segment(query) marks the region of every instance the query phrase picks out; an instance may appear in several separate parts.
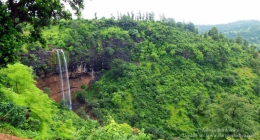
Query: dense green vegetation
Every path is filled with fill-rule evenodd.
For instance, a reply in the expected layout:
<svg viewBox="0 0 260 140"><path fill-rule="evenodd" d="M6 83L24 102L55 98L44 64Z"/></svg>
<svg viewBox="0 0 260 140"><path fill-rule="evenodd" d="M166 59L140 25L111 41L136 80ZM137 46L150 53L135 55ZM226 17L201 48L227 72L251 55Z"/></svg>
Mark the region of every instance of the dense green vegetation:
<svg viewBox="0 0 260 140"><path fill-rule="evenodd" d="M43 139L128 139L149 139L149 136L148 136L138 129L134 129L127 124L118 124L111 117L107 116L107 120L101 128L98 122L90 119L88 117L83 110L79 110L78 114L88 120L84 120L65 107L62 102L58 104L48 98L49 97L40 90L36 88L32 69L19 63L15 63L20 59L20 55L29 51L35 51L43 48L48 49L46 41L41 35L43 27L49 26L52 24L50 23L57 24L60 19L70 19L72 14L64 9L64 4L69 4L71 8L75 11L75 15L80 16L82 10L84 6L82 0L49 1L33 1L23 0L19 1L9 0L7 1L0 1L0 69L0 106L1 110L0 115L0 132L6 133L26 138ZM38 59L35 55L30 53L29 55L34 63ZM43 68L47 68L46 63L43 67ZM27 57L26 61L29 61Z"/></svg>
<svg viewBox="0 0 260 140"><path fill-rule="evenodd" d="M46 41L42 36L42 28L48 26L53 22L57 22L61 19L71 19L72 15L69 11L65 9L65 4L70 6L73 11L75 11L75 15L80 16L81 11L84 7L83 0L64 0L60 1L46 0L44 2L40 0L39 1L23 0L0 0L0 35L1 33L0 40L0 67L4 67L8 64L16 62L19 60L19 55L20 51L24 44L29 43L36 42L40 42L43 46L47 46ZM30 30L24 32L23 28L30 23Z"/></svg>
<svg viewBox="0 0 260 140"><path fill-rule="evenodd" d="M80 113L82 117L86 118L86 120L79 117L65 106L61 103L57 103L50 99L47 94L45 94L35 86L35 82L32 73L32 69L19 63L12 65L8 65L8 67L0 70L0 111L0 132L26 138L41 139L77 139L81 140L90 139L119 139L119 140L128 138L133 139L150 139L141 131L133 128L126 124L117 124L110 116L104 127L100 127L98 121L92 120L83 112Z"/></svg>
<svg viewBox="0 0 260 140"><path fill-rule="evenodd" d="M0 115L0 132L11 134L21 137L39 139L121 139L150 139L141 131L133 128L126 124L118 124L110 117L103 127L100 127L98 122L88 119L86 121L80 118L75 114L62 105L63 103L58 104L49 99L49 97L40 90L36 88L32 69L16 62L20 59L20 54L30 51L35 51L43 48L48 49L46 45L46 41L42 36L42 28L48 26L52 23L56 23L61 19L70 19L72 14L64 9L64 4L69 4L76 15L80 16L80 12L84 6L82 0L73 1L67 0L62 2L58 1L30 1L26 0L18 1L10 0L8 1L0 1L0 69L0 106L1 110ZM29 54L33 61L37 61L37 57L33 54ZM84 112L79 112L84 118L88 118ZM44 64L43 68L47 66Z"/></svg>
<svg viewBox="0 0 260 140"><path fill-rule="evenodd" d="M153 139L163 138L164 139L172 139L176 137L187 139L201 139L212 138L212 135L216 135L214 139L221 139L229 137L235 138L249 136L259 138L260 117L259 86L260 77L259 68L260 63L258 53L255 49L255 47L243 42L238 38L236 41L228 39L221 33L219 33L217 28L213 28L203 35L198 35L196 30L193 24L176 23L174 20L164 18L159 21L154 21L150 16L141 18L129 15L117 18L86 20L76 20L67 22L63 22L58 26L52 26L44 31L44 35L47 37L49 44L62 48L68 51L71 55L70 59L76 62L89 61L94 54L98 56L104 56L109 60L110 70L103 70L103 77L92 85L83 91L78 92L76 98L81 102L85 102L97 119L101 122L107 122L107 116L111 116L119 123L126 123L132 126L140 129L145 128L146 133L152 134Z"/></svg>
<svg viewBox="0 0 260 140"><path fill-rule="evenodd" d="M254 20L246 20L244 21L239 21L227 24L208 25L196 25L196 26L198 29L199 33L203 34L204 33L209 31L212 27L215 27L220 31L218 32L222 32L227 38L236 39L238 35L240 35L245 39L251 43L253 44L257 44L259 47L260 41L260 36L259 38L260 30L260 21Z"/></svg>
<svg viewBox="0 0 260 140"><path fill-rule="evenodd" d="M0 131L22 137L40 139L164 139L172 139L176 138L185 139L228 139L237 138L260 139L260 75L259 71L260 65L259 55L254 46L250 45L239 36L234 40L227 39L224 33L219 33L218 28L212 28L200 36L193 23L186 24L163 17L158 21L154 21L154 13L136 14L131 13L116 18L103 19L61 21L45 28L42 35L47 41L48 47L41 46L40 41L27 42L22 39L15 44L8 44L7 39L8 35L2 40L7 41L2 43L13 46L23 44L17 48L11 48L7 46L7 50L1 50L1 57L4 51L8 57L1 63L2 67L18 58L10 58L12 51L19 52L21 47L23 53L29 53L32 60L37 62L37 57L30 53L37 50L59 48L64 49L68 55L70 62L78 64L96 61L101 64L108 65L107 69L102 71L103 77L89 87L82 85L82 90L75 93L77 101L85 104L90 109L89 113L99 121L90 120L83 107L76 111L79 117L60 103L56 103L40 90L36 88L32 69L19 63L0 69L0 109ZM3 32L14 31L11 37L16 35L22 37L35 28L33 24L22 27L23 34L14 29L10 22ZM1 17L11 20L7 13L1 13ZM41 70L46 70L47 66L43 66ZM2 10L7 7L1 5Z"/></svg>

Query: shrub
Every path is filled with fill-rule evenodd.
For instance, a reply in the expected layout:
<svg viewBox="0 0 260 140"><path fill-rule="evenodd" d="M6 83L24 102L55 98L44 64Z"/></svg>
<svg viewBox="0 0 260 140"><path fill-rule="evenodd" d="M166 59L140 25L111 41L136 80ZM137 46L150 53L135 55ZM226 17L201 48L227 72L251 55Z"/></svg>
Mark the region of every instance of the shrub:
<svg viewBox="0 0 260 140"><path fill-rule="evenodd" d="M83 104L84 102L85 104L85 97L84 96L85 92L83 91L77 91L74 95L74 99L75 97L78 102Z"/></svg>
<svg viewBox="0 0 260 140"><path fill-rule="evenodd" d="M235 85L235 79L233 77L229 76L225 77L223 77L222 80L224 83L224 84L228 86Z"/></svg>
<svg viewBox="0 0 260 140"><path fill-rule="evenodd" d="M85 107L81 107L74 112L80 117L84 119L87 119L87 115L84 108Z"/></svg>
<svg viewBox="0 0 260 140"><path fill-rule="evenodd" d="M259 96L260 94L260 85L258 84L254 87L254 91L255 95Z"/></svg>
<svg viewBox="0 0 260 140"><path fill-rule="evenodd" d="M0 116L0 121L3 122L7 122L16 127L21 125L25 120L26 113L25 111L25 107L16 105L12 102L10 101L8 102L6 102L0 103L0 111L1 109Z"/></svg>
<svg viewBox="0 0 260 140"><path fill-rule="evenodd" d="M49 87L44 87L43 89L44 93L46 93L50 98L51 93L52 93Z"/></svg>
<svg viewBox="0 0 260 140"><path fill-rule="evenodd" d="M124 70L126 69L126 65L123 61L119 59L114 59L116 60L113 60L110 66L111 70L110 70L112 78L115 79L119 78L120 77L124 76Z"/></svg>
<svg viewBox="0 0 260 140"><path fill-rule="evenodd" d="M28 130L35 131L39 131L41 126L41 121L32 117L29 117L29 118L25 120L23 125L22 126L23 129Z"/></svg>
<svg viewBox="0 0 260 140"><path fill-rule="evenodd" d="M87 86L83 84L81 85L81 89L85 89L83 90L87 89Z"/></svg>

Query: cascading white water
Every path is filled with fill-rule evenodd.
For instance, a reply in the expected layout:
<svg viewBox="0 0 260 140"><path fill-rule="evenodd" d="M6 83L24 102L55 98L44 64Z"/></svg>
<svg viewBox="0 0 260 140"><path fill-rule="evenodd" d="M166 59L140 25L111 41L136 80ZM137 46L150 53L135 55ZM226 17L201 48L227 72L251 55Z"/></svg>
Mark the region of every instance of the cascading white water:
<svg viewBox="0 0 260 140"><path fill-rule="evenodd" d="M72 109L72 104L71 97L70 86L68 72L67 63L65 55L63 50L62 49L58 50L58 48L56 51L58 59L59 69L60 80L61 86L62 95L63 99L68 107L71 109ZM60 58L60 51L63 58L64 64L64 65L66 80L66 84L64 84L63 79L62 66ZM65 86L65 91L64 89Z"/></svg>
<svg viewBox="0 0 260 140"><path fill-rule="evenodd" d="M69 78L68 74L68 70L66 58L63 50L61 50L63 56L65 69L66 79L68 92L67 96L68 94L68 105L71 110L72 108L71 96L70 87Z"/></svg>
<svg viewBox="0 0 260 140"><path fill-rule="evenodd" d="M56 50L57 57L58 61L59 69L60 81L60 85L62 94L62 98L65 100L64 88L63 79L62 72L61 63L60 59L59 50Z"/></svg>

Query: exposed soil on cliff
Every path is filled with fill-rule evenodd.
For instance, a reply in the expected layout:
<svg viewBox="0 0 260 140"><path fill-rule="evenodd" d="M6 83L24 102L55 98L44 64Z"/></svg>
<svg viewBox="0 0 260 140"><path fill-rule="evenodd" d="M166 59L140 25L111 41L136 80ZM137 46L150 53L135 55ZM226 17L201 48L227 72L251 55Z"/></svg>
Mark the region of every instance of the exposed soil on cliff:
<svg viewBox="0 0 260 140"><path fill-rule="evenodd" d="M30 140L32 139L27 139L21 138L7 134L0 133L0 140Z"/></svg>
<svg viewBox="0 0 260 140"><path fill-rule="evenodd" d="M60 83L60 78L58 73L51 73L47 75L40 77L37 81L37 87L43 90L44 92L46 89L50 89L51 92L50 97L56 101L60 101L62 97L62 95ZM88 86L93 78L93 76L92 75L88 73L83 73L77 72L71 73L70 71L69 75L71 76L69 76L71 92L71 96L73 97L75 92L79 90L81 90L81 86L84 85ZM64 79L67 77L63 77ZM66 90L68 89L63 89Z"/></svg>

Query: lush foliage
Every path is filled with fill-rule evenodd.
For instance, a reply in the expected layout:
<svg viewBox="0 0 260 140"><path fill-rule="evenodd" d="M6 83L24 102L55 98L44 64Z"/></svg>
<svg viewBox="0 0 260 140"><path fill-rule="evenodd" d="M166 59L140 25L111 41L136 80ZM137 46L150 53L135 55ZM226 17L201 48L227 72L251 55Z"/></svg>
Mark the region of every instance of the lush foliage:
<svg viewBox="0 0 260 140"><path fill-rule="evenodd" d="M251 118L254 114L254 107L253 105L249 103L248 99L247 99L243 97L239 97L235 95L228 95L220 105L212 104L212 108L213 107L215 111L214 114L217 116L212 117L212 119L214 127L219 128L223 130L231 130L229 131L225 131L219 132L223 135L244 135L244 136L252 134L252 132L256 132L257 129L259 129L259 126L255 125L254 126L255 120Z"/></svg>
<svg viewBox="0 0 260 140"><path fill-rule="evenodd" d="M39 0L40 1L20 0L9 0L5 1L1 0L0 3L0 35L1 33L0 40L0 67L6 66L8 63L12 63L18 60L20 51L24 44L25 43L36 42L38 41L46 46L46 41L42 38L41 33L42 28L50 25L51 21L56 22L61 19L67 19L71 18L71 13L65 10L65 4L69 4L74 11L76 15L80 15L80 11L84 8L83 0L69 0L59 1L47 0L43 1ZM29 24L31 28L25 31L22 29L27 25L25 24Z"/></svg>
<svg viewBox="0 0 260 140"><path fill-rule="evenodd" d="M57 46L69 52L69 57L71 64L84 64L93 69L103 68L107 69L102 71L103 77L88 88L81 86L84 90L77 92L76 99L87 106L90 110L88 113L96 117L98 121L90 120L83 107L76 112L87 121L79 118L62 106L54 103L45 95L34 86L31 69L19 64L11 65L6 69L1 69L0 86L1 105L4 110L0 117L2 124L1 131L32 138L47 139L69 139L73 138L82 139L147 139L142 130L147 133L151 134L153 139L172 139L176 138L191 139L210 139L215 135L213 139L236 138L243 136L248 136L259 139L260 121L260 103L259 99L260 91L260 75L259 71L260 65L259 55L254 46L250 45L239 36L234 40L227 39L217 28L212 28L203 34L198 36L195 26L191 23L177 23L172 19L168 19L162 16L160 21L155 21L153 13L135 15L131 13L127 15L119 16L117 20L113 17L106 19L83 20L61 21L59 25L51 26L45 29L43 33L47 40L50 47ZM31 113L27 119L18 115L26 114L29 109ZM99 128L99 122L106 125ZM20 79L21 75L26 75L25 79ZM13 107L12 112L6 111ZM12 113L18 114L16 118ZM16 125L17 120L21 122Z"/></svg>
<svg viewBox="0 0 260 140"><path fill-rule="evenodd" d="M8 63L10 63L16 60L17 60L18 55L17 52L18 50L22 45L23 40L22 37L19 32L15 29L7 11L6 10L7 6L2 4L2 1L0 1L0 24L0 35L1 33L0 40L0 67L2 67L6 65Z"/></svg>
<svg viewBox="0 0 260 140"><path fill-rule="evenodd" d="M149 137L140 131L137 132L128 125L126 124L118 124L114 122L112 117L105 127L100 127L98 122L90 119L84 120L80 118L70 110L61 104L56 103L40 90L35 85L32 74L32 69L21 64L17 63L13 65L8 65L8 67L0 70L0 110L1 108L0 117L0 132L27 138L40 139L77 139L81 140L90 139L125 139L129 138L138 139L149 139Z"/></svg>
<svg viewBox="0 0 260 140"><path fill-rule="evenodd" d="M94 56L98 56L97 63L109 63L110 70L103 70L103 77L93 85L78 94L78 99L92 109L90 113L94 114L99 121L103 122L107 122L107 116L111 116L119 123L126 123L132 126L140 129L144 128L146 132L152 134L154 139L160 138L167 139L173 139L177 137L186 139L192 136L197 137L210 138L210 134L215 134L221 139L234 136L238 133L232 133L231 131L239 131L241 135L248 135L256 138L260 126L259 113L258 113L260 105L259 98L259 61L258 53L253 46L246 44L240 44L240 38L236 41L227 39L222 33L219 33L217 28L213 28L203 35L198 35L191 24L175 23L174 20L164 19L157 21L146 19L133 18L129 15L120 17L116 21L113 17L109 19L81 20L65 22L61 23L59 27L55 26L48 29L44 32L50 44L57 45L66 50L70 51L73 62L89 62ZM224 122L231 119L233 121L225 124L217 122ZM231 129L221 133L217 130ZM229 112L234 111L235 117ZM242 112L245 108L249 111ZM187 28L189 24L191 28ZM250 132L248 128L252 128ZM239 102L239 104L232 104Z"/></svg>

